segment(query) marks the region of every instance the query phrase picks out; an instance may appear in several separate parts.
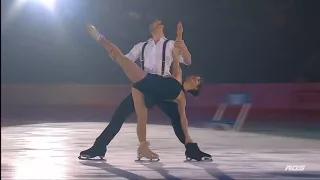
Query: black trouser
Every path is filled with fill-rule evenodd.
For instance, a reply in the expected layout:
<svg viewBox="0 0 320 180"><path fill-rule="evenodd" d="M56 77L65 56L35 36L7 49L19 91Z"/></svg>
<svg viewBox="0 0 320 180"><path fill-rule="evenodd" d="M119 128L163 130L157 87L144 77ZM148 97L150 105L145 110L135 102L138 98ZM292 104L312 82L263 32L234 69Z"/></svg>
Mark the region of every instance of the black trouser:
<svg viewBox="0 0 320 180"><path fill-rule="evenodd" d="M131 114L135 112L134 104L133 101L132 94L130 94L124 99L116 110L112 117L112 118L109 124L104 130L101 134L96 140L95 144L97 144L107 146L110 142L120 130L125 121ZM173 102L165 101L166 102L162 102L155 104L171 119L171 123L174 129L174 131L181 143L185 144L185 136L183 132L180 120L180 116L178 110L177 104ZM146 104L148 108L152 107L154 104L153 100L149 99L146 99Z"/></svg>

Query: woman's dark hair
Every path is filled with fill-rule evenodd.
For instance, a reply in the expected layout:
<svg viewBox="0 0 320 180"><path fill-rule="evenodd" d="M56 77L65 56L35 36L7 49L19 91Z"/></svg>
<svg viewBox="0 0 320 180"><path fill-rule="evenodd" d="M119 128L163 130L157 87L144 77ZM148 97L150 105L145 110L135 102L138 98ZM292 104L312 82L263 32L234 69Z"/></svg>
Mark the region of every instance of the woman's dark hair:
<svg viewBox="0 0 320 180"><path fill-rule="evenodd" d="M197 76L200 77L200 84L195 88L197 89L191 90L186 91L192 95L192 96L196 97L200 94L203 84L203 78L201 76Z"/></svg>

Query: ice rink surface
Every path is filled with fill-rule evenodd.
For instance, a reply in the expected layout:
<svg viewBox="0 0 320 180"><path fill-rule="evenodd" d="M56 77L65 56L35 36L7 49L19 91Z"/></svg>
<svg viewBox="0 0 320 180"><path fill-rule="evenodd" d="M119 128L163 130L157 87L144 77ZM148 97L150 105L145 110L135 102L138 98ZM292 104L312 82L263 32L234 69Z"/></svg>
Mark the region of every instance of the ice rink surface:
<svg viewBox="0 0 320 180"><path fill-rule="evenodd" d="M281 180L294 180L298 179L309 180L320 180L320 141L249 133L241 133L221 131L215 131L203 128L190 128L190 132L193 138L199 145L200 149L213 155L213 162L185 162L184 147L177 139L174 134L171 126L163 125L148 125L148 137L151 143L151 149L160 155L160 161L139 163L135 162L136 157L137 141L135 124L125 124L114 140L110 143L106 157L106 161L85 161L77 159L79 152L90 147L96 138L105 127L107 123L93 122L72 122L68 123L45 123L26 125L19 125L1 128L1 180L34 180L38 179L67 180L84 179L88 180L109 179L194 179L243 180L255 179L260 180L272 179ZM305 170L300 172L285 171L286 165L306 165Z"/></svg>

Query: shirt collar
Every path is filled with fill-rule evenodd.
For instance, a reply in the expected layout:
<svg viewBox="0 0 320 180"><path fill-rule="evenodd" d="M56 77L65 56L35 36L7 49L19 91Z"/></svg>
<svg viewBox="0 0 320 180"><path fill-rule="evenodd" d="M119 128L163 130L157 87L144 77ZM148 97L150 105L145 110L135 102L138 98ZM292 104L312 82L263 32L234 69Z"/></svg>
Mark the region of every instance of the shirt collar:
<svg viewBox="0 0 320 180"><path fill-rule="evenodd" d="M164 41L168 39L166 37L162 37L161 36L160 41ZM150 42L154 40L151 38L147 41Z"/></svg>

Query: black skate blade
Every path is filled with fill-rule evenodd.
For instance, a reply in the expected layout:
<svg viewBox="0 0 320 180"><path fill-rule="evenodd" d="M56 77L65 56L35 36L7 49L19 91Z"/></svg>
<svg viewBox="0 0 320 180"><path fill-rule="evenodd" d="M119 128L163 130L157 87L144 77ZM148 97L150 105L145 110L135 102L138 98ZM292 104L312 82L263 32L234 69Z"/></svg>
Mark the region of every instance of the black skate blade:
<svg viewBox="0 0 320 180"><path fill-rule="evenodd" d="M99 159L95 157L93 158L91 158L87 156L81 156L81 154L78 158L79 160L83 160L96 161L105 161L107 160L102 157L99 157Z"/></svg>

